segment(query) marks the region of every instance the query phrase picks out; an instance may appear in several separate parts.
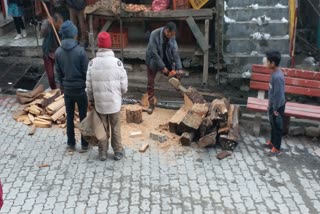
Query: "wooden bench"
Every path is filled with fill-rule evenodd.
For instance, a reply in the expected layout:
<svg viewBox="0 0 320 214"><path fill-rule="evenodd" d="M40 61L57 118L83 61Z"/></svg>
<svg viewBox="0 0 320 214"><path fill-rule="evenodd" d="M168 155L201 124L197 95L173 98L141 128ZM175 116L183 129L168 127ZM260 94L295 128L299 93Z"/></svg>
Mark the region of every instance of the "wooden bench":
<svg viewBox="0 0 320 214"><path fill-rule="evenodd" d="M269 90L269 85L271 70L262 65L252 65L252 75L250 83L250 88L253 89L258 90L258 97L248 97L247 108L251 110L257 111L255 118L254 125L254 133L257 137L260 132L261 119L262 113L260 112L267 112L268 106L268 99L265 99L265 92ZM320 97L320 72L286 68L280 68L284 72L285 78L285 90L286 94L301 95L312 97ZM286 123L290 123L290 117L303 118L315 120L320 121L320 106L311 105L291 102L287 102L285 110L285 117Z"/></svg>

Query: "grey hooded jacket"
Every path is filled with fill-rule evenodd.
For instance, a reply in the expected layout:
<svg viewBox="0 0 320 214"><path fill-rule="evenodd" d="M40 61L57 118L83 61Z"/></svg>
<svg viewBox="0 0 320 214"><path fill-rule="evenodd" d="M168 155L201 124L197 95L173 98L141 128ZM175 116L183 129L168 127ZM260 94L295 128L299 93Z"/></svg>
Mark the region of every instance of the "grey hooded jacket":
<svg viewBox="0 0 320 214"><path fill-rule="evenodd" d="M151 33L148 44L146 54L146 65L153 71L160 71L164 69L166 67L164 61L163 62L164 56L164 52L166 55L168 60L171 65L175 62L175 69L177 70L181 70L182 66L180 58L178 51L178 46L175 38L171 38L168 42L168 43L167 47L165 51L163 51L163 46L164 40L163 35L164 27L155 30Z"/></svg>

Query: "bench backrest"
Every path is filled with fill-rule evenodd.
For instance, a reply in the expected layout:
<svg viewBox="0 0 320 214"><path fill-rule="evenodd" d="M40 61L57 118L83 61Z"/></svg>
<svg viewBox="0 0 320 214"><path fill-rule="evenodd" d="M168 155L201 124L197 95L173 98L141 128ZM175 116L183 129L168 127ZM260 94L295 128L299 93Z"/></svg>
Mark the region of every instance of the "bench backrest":
<svg viewBox="0 0 320 214"><path fill-rule="evenodd" d="M311 96L316 97L320 97L320 72L314 71L310 71L297 69L285 68L279 68L284 72L285 78L285 87L286 93L293 94ZM269 85L271 70L262 65L252 65L252 75L250 83L250 88L258 90L262 90L267 91L269 90Z"/></svg>

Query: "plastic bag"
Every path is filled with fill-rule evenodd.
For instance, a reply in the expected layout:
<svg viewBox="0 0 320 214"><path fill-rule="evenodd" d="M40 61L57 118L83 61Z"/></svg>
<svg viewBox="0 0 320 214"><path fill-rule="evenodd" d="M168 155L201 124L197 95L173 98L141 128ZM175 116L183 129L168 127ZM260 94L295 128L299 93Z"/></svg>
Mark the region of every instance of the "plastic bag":
<svg viewBox="0 0 320 214"><path fill-rule="evenodd" d="M86 119L82 120L78 127L83 137L89 144L93 146L97 146L99 145L101 141L105 141L108 137L108 135L99 115L94 108L93 110L88 113Z"/></svg>
<svg viewBox="0 0 320 214"><path fill-rule="evenodd" d="M151 10L154 11L158 12L159 11L166 10L169 6L169 0L153 0Z"/></svg>

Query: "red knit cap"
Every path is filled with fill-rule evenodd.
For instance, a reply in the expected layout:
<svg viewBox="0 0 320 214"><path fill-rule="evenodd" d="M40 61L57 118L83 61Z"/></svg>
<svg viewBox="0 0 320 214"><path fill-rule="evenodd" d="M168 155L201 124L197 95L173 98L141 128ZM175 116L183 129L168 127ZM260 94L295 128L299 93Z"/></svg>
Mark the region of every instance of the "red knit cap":
<svg viewBox="0 0 320 214"><path fill-rule="evenodd" d="M100 32L98 35L98 47L101 48L105 48L110 49L112 46L111 38L109 33L107 32Z"/></svg>

